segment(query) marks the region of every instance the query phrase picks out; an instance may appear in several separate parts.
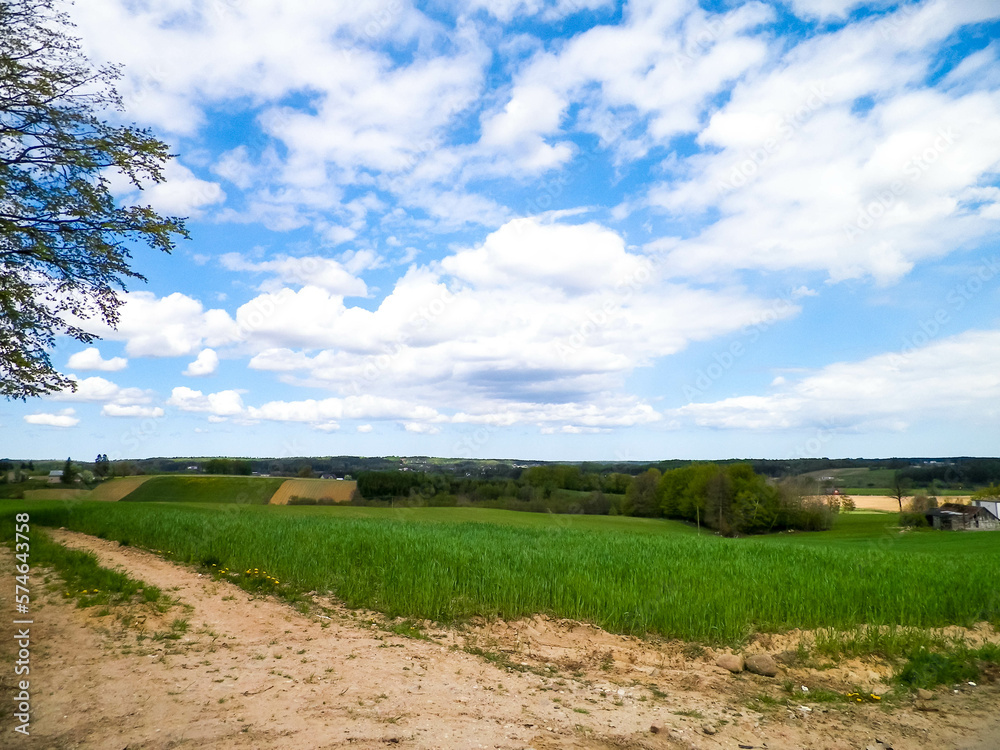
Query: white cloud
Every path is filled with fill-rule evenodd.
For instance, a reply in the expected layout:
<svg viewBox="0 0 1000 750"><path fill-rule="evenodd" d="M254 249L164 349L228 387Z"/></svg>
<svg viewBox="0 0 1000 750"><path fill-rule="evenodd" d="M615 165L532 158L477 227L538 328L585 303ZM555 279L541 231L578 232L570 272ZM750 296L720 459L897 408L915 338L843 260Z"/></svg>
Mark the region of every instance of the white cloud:
<svg viewBox="0 0 1000 750"><path fill-rule="evenodd" d="M429 407L388 398L369 395L317 400L311 399L293 402L275 401L266 403L259 407L249 407L246 415L253 419L284 422L301 422L317 424L329 423L339 419L377 419L398 420L407 419L427 421L433 421L441 419L437 411Z"/></svg>
<svg viewBox="0 0 1000 750"><path fill-rule="evenodd" d="M166 403L187 412L205 412L216 418L224 418L238 416L245 412L240 392L235 390L225 390L215 393L204 394L200 391L181 386L173 388L171 396Z"/></svg>
<svg viewBox="0 0 1000 750"><path fill-rule="evenodd" d="M404 424L404 429L408 432L419 434L426 434L430 435L439 434L441 430L436 426L423 423L413 423L409 422Z"/></svg>
<svg viewBox="0 0 1000 750"><path fill-rule="evenodd" d="M135 405L129 406L121 406L114 404L107 404L102 407L101 414L108 417L159 418L164 416L164 410L159 407L147 407Z"/></svg>
<svg viewBox="0 0 1000 750"><path fill-rule="evenodd" d="M95 320L85 321L83 327L105 339L126 341L126 350L130 356L166 357L189 355L204 345L217 346L238 340L241 334L234 320L222 309L205 310L201 302L178 292L161 298L149 292L130 292L122 296L125 302L120 309L120 318L115 329Z"/></svg>
<svg viewBox="0 0 1000 750"><path fill-rule="evenodd" d="M241 145L223 153L212 167L212 172L231 182L237 187L244 190L250 188L257 179L257 171L249 158L246 146Z"/></svg>
<svg viewBox="0 0 1000 750"><path fill-rule="evenodd" d="M514 19L540 15L546 21L556 20L586 10L596 10L613 6L612 0L557 0L553 2L549 0L471 0L460 4L461 9L472 11L482 9L506 24Z"/></svg>
<svg viewBox="0 0 1000 750"><path fill-rule="evenodd" d="M557 288L570 295L613 289L620 284L650 277L648 262L643 258L627 253L621 236L594 223L578 225L541 224L535 219L513 219L488 237L479 248L459 252L444 259L440 264L443 271L473 285L478 289L509 288L525 284Z"/></svg>
<svg viewBox="0 0 1000 750"><path fill-rule="evenodd" d="M256 262L247 259L239 253L228 253L221 256L220 261L227 270L240 272L263 273L272 275L272 280L264 284L261 288L271 291L280 288L281 284L307 285L319 288L340 296L366 296L367 288L364 282L349 271L337 260L315 256L296 257L280 256L272 260ZM363 255L359 267L364 268L364 262L368 260L368 255ZM353 267L358 268L359 263L352 263Z"/></svg>
<svg viewBox="0 0 1000 750"><path fill-rule="evenodd" d="M372 173L402 174L439 149L442 136L467 109L478 106L485 72L491 60L474 24L461 22L457 29L437 23L405 1L376 8L365 4L289 3L273 0L251 3L184 3L137 5L126 0L95 0L72 8L90 59L125 64L125 76L120 86L129 115L159 130L192 137L205 125L209 108L247 104L258 113L255 125L278 144L281 158L268 156L268 146L232 149L214 163L213 172L240 189L258 188L245 210L221 212L227 220L264 221L277 231L310 224L328 241L343 242L357 235L356 227L326 226L345 185L367 183ZM225 199L220 186L188 177L174 179L175 187L156 192L161 206L172 200L179 212L194 216L198 209ZM415 50L404 63L394 54L396 46ZM288 106L291 95L309 99L305 106ZM407 195L424 197L416 188ZM449 187L461 194L452 178Z"/></svg>
<svg viewBox="0 0 1000 750"><path fill-rule="evenodd" d="M832 281L869 277L882 284L895 282L920 261L950 252L995 231L996 198L974 192L1000 168L1000 144L986 135L1000 129L1000 92L931 90L924 86L935 48L954 28L998 10L974 3L953 14L949 3L929 2L805 40L779 62L746 77L700 133L697 141L709 151L688 159L686 179L653 188L650 202L680 216L716 210L721 217L692 239L664 241L668 266L675 273L707 278L732 269L803 269L827 272ZM856 108L860 99L869 106Z"/></svg>
<svg viewBox="0 0 1000 750"><path fill-rule="evenodd" d="M773 18L774 10L760 2L751 2L726 14L708 14L689 0L666 3L630 3L621 25L596 26L574 37L556 52L542 51L518 74L505 108L484 120L482 146L512 150L524 167L546 168L562 162L567 154L560 152L561 144L550 145L545 138L558 137L570 100L581 105L574 124L577 128L599 135L604 145L614 147L623 161L643 157L654 144L666 144L678 133L697 131L708 99L764 60L767 54L767 41L744 33ZM537 119L530 115L535 108L541 113Z"/></svg>
<svg viewBox="0 0 1000 750"><path fill-rule="evenodd" d="M777 391L768 395L741 396L710 403L693 403L675 410L674 415L697 425L717 428L763 430L786 429L815 425L832 429L864 430L873 427L903 429L922 419L935 416L994 424L1000 415L1000 375L995 364L1000 360L1000 331L972 331L900 352L883 354L862 361L835 363L793 382L779 377L772 384Z"/></svg>
<svg viewBox="0 0 1000 750"><path fill-rule="evenodd" d="M153 396L152 392L134 387L124 388L104 378L95 376L82 379L72 373L66 376L75 383L76 389L67 388L49 395L48 399L59 401L101 403L113 403L117 405L128 405L149 403Z"/></svg>
<svg viewBox="0 0 1000 750"><path fill-rule="evenodd" d="M183 373L184 375L192 377L200 377L214 374L217 370L219 363L219 358L216 352L212 349L205 349L200 352L195 360L190 363Z"/></svg>
<svg viewBox="0 0 1000 750"><path fill-rule="evenodd" d="M69 408L56 413L38 413L30 415L25 415L23 418L25 422L32 424L64 428L73 427L80 423L80 419L74 416L76 410Z"/></svg>
<svg viewBox="0 0 1000 750"><path fill-rule="evenodd" d="M93 370L109 372L124 370L128 364L128 359L121 357L113 357L107 360L103 359L98 348L90 347L69 357L67 366L72 369L79 370Z"/></svg>
<svg viewBox="0 0 1000 750"><path fill-rule="evenodd" d="M141 191L137 189L120 173L108 175L112 191L125 203L135 205L149 205L155 210L163 214L186 217L200 217L206 207L226 202L226 195L218 183L200 179L187 167L172 158L163 169L164 182L146 184Z"/></svg>
<svg viewBox="0 0 1000 750"><path fill-rule="evenodd" d="M837 18L845 16L848 11L860 5L865 4L874 6L885 5L885 1L878 3L867 2L864 0L790 0L791 7L798 16L805 18L817 17L823 19L832 17Z"/></svg>
<svg viewBox="0 0 1000 750"><path fill-rule="evenodd" d="M798 307L753 298L739 288L695 289L669 283L644 257L627 251L620 236L595 223L571 225L517 219L493 233L479 247L459 250L433 266L410 268L375 310L344 306L342 299L310 287L258 297L236 313L242 327L251 331L260 352L250 362L250 368L277 372L286 384L327 387L348 396L374 390L413 403L446 404L469 420L475 415L504 414L509 421L544 424L566 418L588 426L637 424L659 418L653 408L638 402L619 403L607 395L619 391L628 373L684 348L692 341L709 339L769 316L775 321L796 314ZM294 402L299 421L349 418L334 402ZM254 418L288 418L290 406L282 405L279 414L267 414L268 407L250 411ZM254 310L265 311L252 327L248 317Z"/></svg>
<svg viewBox="0 0 1000 750"><path fill-rule="evenodd" d="M374 429L371 424L366 424L357 426L357 432L364 433L371 433Z"/></svg>

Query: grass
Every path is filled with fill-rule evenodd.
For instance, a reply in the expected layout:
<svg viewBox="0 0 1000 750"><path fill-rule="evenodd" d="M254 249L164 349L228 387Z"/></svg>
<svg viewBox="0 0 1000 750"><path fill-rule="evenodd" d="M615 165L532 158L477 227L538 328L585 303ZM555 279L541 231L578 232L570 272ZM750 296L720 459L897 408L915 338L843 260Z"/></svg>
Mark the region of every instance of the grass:
<svg viewBox="0 0 1000 750"><path fill-rule="evenodd" d="M821 629L815 634L814 653L836 659L863 656L877 656L891 661L906 658L917 652L946 650L961 645L956 639L947 637L943 633L925 629L909 627L889 626L884 627L862 626L846 631L839 631L831 629Z"/></svg>
<svg viewBox="0 0 1000 750"><path fill-rule="evenodd" d="M52 567L63 581L61 588L65 598L75 600L78 607L111 606L127 603L147 603L157 606L169 606L168 598L157 587L145 584L120 572L101 567L93 554L76 550L70 550L52 541L41 529L34 527L30 533L30 549L29 558L32 571L39 566ZM13 532L6 537L13 539ZM10 524L1 524L6 529Z"/></svg>
<svg viewBox="0 0 1000 750"><path fill-rule="evenodd" d="M897 675L896 681L903 686L914 690L918 688L930 689L943 684L950 685L979 680L984 671L989 671L994 679L1000 671L1000 647L996 644L988 644L973 650L961 644L943 652L921 650L913 653L904 667Z"/></svg>
<svg viewBox="0 0 1000 750"><path fill-rule="evenodd" d="M178 476L153 476L123 498L122 502L178 502L233 503L255 505L267 504L271 498L285 480L281 478L222 476L199 476L182 475Z"/></svg>
<svg viewBox="0 0 1000 750"><path fill-rule="evenodd" d="M79 502L33 505L32 522L66 527L164 552L173 559L219 568L261 591L295 598L307 591L332 592L349 606L374 609L392 617L447 622L476 616L515 618L540 612L590 622L616 633L655 634L705 642L739 643L754 631L782 631L793 627L849 629L862 625L899 625L924 628L1000 619L1000 537L994 533L896 532L892 514L846 515L832 532L783 534L762 538L731 540L703 534L681 524L645 519L543 515L469 509L391 509L205 505L177 505Z"/></svg>

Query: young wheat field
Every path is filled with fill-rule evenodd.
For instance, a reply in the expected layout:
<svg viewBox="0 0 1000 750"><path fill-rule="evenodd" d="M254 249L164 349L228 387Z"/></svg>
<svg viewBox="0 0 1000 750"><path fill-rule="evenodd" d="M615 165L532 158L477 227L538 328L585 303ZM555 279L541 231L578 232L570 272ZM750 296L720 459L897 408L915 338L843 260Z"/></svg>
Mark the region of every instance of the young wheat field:
<svg viewBox="0 0 1000 750"><path fill-rule="evenodd" d="M833 531L738 539L723 539L674 522L612 517L554 516L474 509L386 509L343 507L272 507L252 505L64 502L32 504L32 523L67 528L160 552L170 559L232 571L267 571L273 592L292 598L306 591L330 592L351 607L371 608L387 615L447 622L478 615L509 619L539 613L590 622L615 633L649 634L715 643L737 643L753 632L824 628L850 629L863 624L930 627L1000 620L1000 533L898 532L894 516L883 514L844 514ZM12 503L3 502L3 517L12 517Z"/></svg>

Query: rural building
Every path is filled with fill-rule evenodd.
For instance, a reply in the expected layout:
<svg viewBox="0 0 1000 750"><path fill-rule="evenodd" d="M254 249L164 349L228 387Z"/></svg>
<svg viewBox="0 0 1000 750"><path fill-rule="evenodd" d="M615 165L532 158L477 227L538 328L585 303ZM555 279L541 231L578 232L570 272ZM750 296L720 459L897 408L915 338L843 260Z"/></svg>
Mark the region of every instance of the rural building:
<svg viewBox="0 0 1000 750"><path fill-rule="evenodd" d="M1000 501L994 500L977 499L972 501L972 505L985 508L998 518L1000 518Z"/></svg>
<svg viewBox="0 0 1000 750"><path fill-rule="evenodd" d="M1000 529L1000 519L988 508L975 505L964 505L952 503L947 503L939 507L928 510L924 514L931 526L936 529L953 530L993 530Z"/></svg>
<svg viewBox="0 0 1000 750"><path fill-rule="evenodd" d="M49 472L48 477L48 483L58 483L62 481L63 473L65 473L61 470L54 470Z"/></svg>

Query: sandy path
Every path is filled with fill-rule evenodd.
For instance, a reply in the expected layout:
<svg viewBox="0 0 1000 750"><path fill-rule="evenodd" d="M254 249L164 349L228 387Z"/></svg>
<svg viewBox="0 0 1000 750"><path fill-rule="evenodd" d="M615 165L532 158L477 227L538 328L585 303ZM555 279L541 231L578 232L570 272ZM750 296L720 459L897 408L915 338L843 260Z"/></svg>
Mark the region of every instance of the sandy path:
<svg viewBox="0 0 1000 750"><path fill-rule="evenodd" d="M191 608L175 607L163 623L149 622L147 633L162 631L173 617L187 617L191 628L181 641L146 639L137 644L134 631L121 631L90 611L74 609L52 595L35 616L32 688L35 697L34 736L26 742L8 744L9 728L4 725L1 747L78 748L385 748L602 748L740 748L854 750L885 739L896 750L959 748L973 750L999 747L1000 720L996 718L997 689L985 688L955 697L943 696L934 714L904 709L889 715L870 705L801 711L782 708L762 714L747 708L747 697L774 690L782 679L807 679L793 671L773 680L746 674L735 677L715 666L712 652L684 655L683 644L656 644L608 634L590 627L535 618L527 622L486 624L463 631L429 631L436 642L394 636L353 612L335 608L328 619L298 613L286 604L249 594L143 551L71 532L52 532L59 542L95 552L103 563L170 592ZM473 644L534 671L515 671L454 647ZM0 587L0 608L9 613L9 592ZM10 553L2 549L2 570L10 571Z"/></svg>

